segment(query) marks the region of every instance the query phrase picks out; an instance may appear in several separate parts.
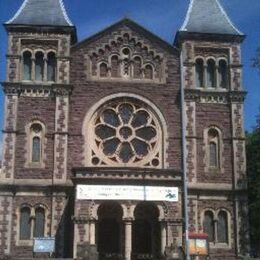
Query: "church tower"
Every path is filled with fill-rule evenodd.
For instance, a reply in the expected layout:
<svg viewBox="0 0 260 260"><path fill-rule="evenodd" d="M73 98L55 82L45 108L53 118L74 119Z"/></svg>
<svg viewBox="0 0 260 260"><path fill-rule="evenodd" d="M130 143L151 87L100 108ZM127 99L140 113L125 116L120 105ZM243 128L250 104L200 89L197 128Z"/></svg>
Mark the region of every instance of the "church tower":
<svg viewBox="0 0 260 260"><path fill-rule="evenodd" d="M211 256L220 257L226 254L232 258L248 252L247 200L245 142L243 123L243 106L245 95L243 88L242 75L241 44L245 37L233 24L220 4L218 0L191 0L186 18L182 26L176 35L175 42L181 50L182 74L185 101L184 105L186 121L187 164L190 228L190 232L199 232L203 231L209 234Z"/></svg>
<svg viewBox="0 0 260 260"><path fill-rule="evenodd" d="M5 185L4 196L1 197L0 204L4 213L1 231L0 257L2 260L4 255L12 255L17 257L27 248L32 246L32 237L39 236L52 236L57 230L60 245L59 250L64 250L63 223L61 219L61 214L66 206L66 192L59 186L66 183L67 138L69 94L71 89L69 76L70 62L70 46L77 41L75 28L67 16L62 0L25 0L15 16L4 24L8 35L7 72L6 82L2 83L5 94L5 112L3 166L0 182ZM23 232L19 234L19 216L23 216L24 223L20 223L24 226ZM38 225L39 228L35 229L35 223L43 223L42 219L46 220L44 226Z"/></svg>

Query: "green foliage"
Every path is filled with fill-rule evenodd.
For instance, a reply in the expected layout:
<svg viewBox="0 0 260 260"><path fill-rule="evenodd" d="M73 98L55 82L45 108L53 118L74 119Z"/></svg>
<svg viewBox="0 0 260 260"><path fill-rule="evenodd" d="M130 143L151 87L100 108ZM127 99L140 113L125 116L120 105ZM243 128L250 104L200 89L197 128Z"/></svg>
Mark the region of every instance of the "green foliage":
<svg viewBox="0 0 260 260"><path fill-rule="evenodd" d="M253 247L258 248L260 241L260 124L259 119L257 125L251 133L247 133L246 137L247 159L247 169L249 184L248 182L249 188L249 208L250 214L251 236L251 242Z"/></svg>

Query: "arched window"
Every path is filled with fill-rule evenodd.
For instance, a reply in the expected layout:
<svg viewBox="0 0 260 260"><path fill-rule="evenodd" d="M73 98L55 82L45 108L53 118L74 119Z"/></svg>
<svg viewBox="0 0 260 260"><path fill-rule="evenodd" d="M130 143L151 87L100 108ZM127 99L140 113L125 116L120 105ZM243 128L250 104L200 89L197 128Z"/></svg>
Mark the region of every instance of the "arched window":
<svg viewBox="0 0 260 260"><path fill-rule="evenodd" d="M131 77L130 76L130 62L131 52L129 48L124 48L123 50L122 48L122 52L121 57L123 61L122 62L122 77L127 78Z"/></svg>
<svg viewBox="0 0 260 260"><path fill-rule="evenodd" d="M227 64L225 60L220 60L219 63L218 71L219 77L219 87L222 88L227 88L228 82L228 69Z"/></svg>
<svg viewBox="0 0 260 260"><path fill-rule="evenodd" d="M42 126L38 123L33 123L30 129L31 147L31 162L34 163L40 163L42 160L42 145L43 131Z"/></svg>
<svg viewBox="0 0 260 260"><path fill-rule="evenodd" d="M228 243L228 217L227 212L226 212L222 210L218 213L217 230L217 238L219 243Z"/></svg>
<svg viewBox="0 0 260 260"><path fill-rule="evenodd" d="M96 166L114 166L131 167L135 166L156 167L160 167L162 162L161 157L162 152L161 147L161 137L162 139L161 126L157 117L152 110L148 109L147 104L133 98L125 97L111 100L103 106L101 106L93 116L89 125L92 125L86 132L91 140L89 140L87 150L90 154L87 160L91 160L90 164Z"/></svg>
<svg viewBox="0 0 260 260"><path fill-rule="evenodd" d="M208 146L209 152L208 150L209 156L209 166L213 168L215 168L219 167L219 145L220 141L219 138L219 134L217 130L213 128L210 128L208 132Z"/></svg>
<svg viewBox="0 0 260 260"><path fill-rule="evenodd" d="M100 66L100 77L103 77L101 78L106 77L108 76L108 71L107 64L103 63L101 63Z"/></svg>
<svg viewBox="0 0 260 260"><path fill-rule="evenodd" d="M145 79L153 79L153 69L151 65L146 65L145 68L144 73Z"/></svg>
<svg viewBox="0 0 260 260"><path fill-rule="evenodd" d="M35 214L35 218L34 233L34 237L42 237L44 236L45 220L45 211L42 207L38 207L37 209L36 207Z"/></svg>
<svg viewBox="0 0 260 260"><path fill-rule="evenodd" d="M40 162L41 145L41 142L40 137L36 136L37 137L33 137L32 146L32 162Z"/></svg>
<svg viewBox="0 0 260 260"><path fill-rule="evenodd" d="M35 80L38 81L43 81L44 77L44 54L41 52L37 52L35 56Z"/></svg>
<svg viewBox="0 0 260 260"><path fill-rule="evenodd" d="M201 88L204 87L204 64L202 59L197 59L195 64L196 78L196 84L197 88Z"/></svg>
<svg viewBox="0 0 260 260"><path fill-rule="evenodd" d="M23 80L31 80L32 78L32 56L31 52L27 51L26 50L23 54Z"/></svg>
<svg viewBox="0 0 260 260"><path fill-rule="evenodd" d="M213 212L209 211L206 211L204 214L203 228L204 232L208 234L209 242L213 242L215 240L214 229L214 217Z"/></svg>
<svg viewBox="0 0 260 260"><path fill-rule="evenodd" d="M134 78L139 78L139 80L142 76L142 71L141 66L142 66L141 62L141 58L139 57L135 57L134 60L133 70L133 74Z"/></svg>
<svg viewBox="0 0 260 260"><path fill-rule="evenodd" d="M207 63L207 87L210 88L216 88L216 68L215 61L213 59L209 59Z"/></svg>
<svg viewBox="0 0 260 260"><path fill-rule="evenodd" d="M120 77L120 64L119 59L117 55L115 55L111 57L111 77Z"/></svg>
<svg viewBox="0 0 260 260"><path fill-rule="evenodd" d="M31 211L29 207L23 207L20 211L20 239L23 240L29 240L31 236L31 224L30 217Z"/></svg>
<svg viewBox="0 0 260 260"><path fill-rule="evenodd" d="M49 81L53 81L53 83L56 79L56 67L57 65L56 56L54 52L50 52L49 54L48 52L47 61L47 80Z"/></svg>

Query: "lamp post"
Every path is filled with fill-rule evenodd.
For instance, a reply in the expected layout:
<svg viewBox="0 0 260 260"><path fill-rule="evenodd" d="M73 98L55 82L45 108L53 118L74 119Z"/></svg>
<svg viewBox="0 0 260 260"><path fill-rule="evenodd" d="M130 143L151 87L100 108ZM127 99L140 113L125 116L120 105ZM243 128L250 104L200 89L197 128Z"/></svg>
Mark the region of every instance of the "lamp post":
<svg viewBox="0 0 260 260"><path fill-rule="evenodd" d="M182 121L181 119L182 131L182 159L183 179L183 190L184 216L185 236L185 258L186 260L190 260L189 249L189 228L188 209L188 187L187 182L188 184L187 175L187 169L186 160L187 156L186 139L186 133L185 135L186 129L186 116L185 109L184 88L184 83L183 62L183 51L181 51L180 59L181 73L181 115Z"/></svg>

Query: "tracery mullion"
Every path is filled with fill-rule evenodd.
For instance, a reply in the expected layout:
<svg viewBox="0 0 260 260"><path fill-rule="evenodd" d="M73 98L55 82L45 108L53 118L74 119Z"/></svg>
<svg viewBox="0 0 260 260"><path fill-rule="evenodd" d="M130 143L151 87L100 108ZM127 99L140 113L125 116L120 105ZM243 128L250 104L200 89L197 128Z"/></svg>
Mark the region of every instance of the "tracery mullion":
<svg viewBox="0 0 260 260"><path fill-rule="evenodd" d="M135 138L142 142L143 142L149 145L150 148L150 145L151 141L146 141L148 140L143 139L140 137L136 135Z"/></svg>

